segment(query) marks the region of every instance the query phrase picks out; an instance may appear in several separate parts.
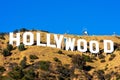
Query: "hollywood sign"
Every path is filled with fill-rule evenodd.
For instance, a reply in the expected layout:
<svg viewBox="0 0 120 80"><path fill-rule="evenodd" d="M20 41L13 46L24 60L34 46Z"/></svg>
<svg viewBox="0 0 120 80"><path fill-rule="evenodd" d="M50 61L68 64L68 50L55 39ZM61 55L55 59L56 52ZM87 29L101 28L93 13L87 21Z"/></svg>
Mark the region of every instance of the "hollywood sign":
<svg viewBox="0 0 120 80"><path fill-rule="evenodd" d="M59 38L57 34L53 34L54 38L55 44L51 44L51 34L48 34L47 32L46 37L46 43L42 44L44 43L41 43L41 37L42 39L40 32L36 32L36 45L39 46L45 46L54 48L58 48L61 49L62 47L62 43L64 40L65 50L69 50L74 51L75 49L75 42L77 42L77 51L84 52L88 51L87 50L87 41L84 39L80 39L76 40L75 38L64 37L64 35L60 35ZM22 43L27 46L30 46L34 44L34 34L31 32L24 32L22 36L23 41ZM103 40L103 43L104 53L112 53L114 50L114 44L112 40ZM13 46L13 42L16 42L16 46L19 46L20 45L20 41L21 37L20 38L20 33L15 33L15 35L12 31L10 34L9 32L9 44L12 44ZM95 40L91 40L90 42L89 40L89 51L92 53L99 53L99 42ZM28 39L28 35L29 37L29 42ZM83 47L80 46L82 45ZM109 46L109 50L108 48Z"/></svg>

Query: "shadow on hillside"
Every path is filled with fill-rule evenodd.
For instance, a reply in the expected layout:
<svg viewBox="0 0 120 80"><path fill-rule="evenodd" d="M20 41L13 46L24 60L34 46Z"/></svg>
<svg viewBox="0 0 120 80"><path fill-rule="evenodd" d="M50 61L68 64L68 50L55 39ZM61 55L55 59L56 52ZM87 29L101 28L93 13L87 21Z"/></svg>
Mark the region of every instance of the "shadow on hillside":
<svg viewBox="0 0 120 80"><path fill-rule="evenodd" d="M88 71L89 71L95 67L89 66L85 66L84 65L83 70Z"/></svg>

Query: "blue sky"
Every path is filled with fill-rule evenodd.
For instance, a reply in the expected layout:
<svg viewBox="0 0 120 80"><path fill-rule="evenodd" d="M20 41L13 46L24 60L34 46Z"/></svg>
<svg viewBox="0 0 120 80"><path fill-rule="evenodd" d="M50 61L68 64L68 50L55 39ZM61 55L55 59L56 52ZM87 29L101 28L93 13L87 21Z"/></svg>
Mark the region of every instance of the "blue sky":
<svg viewBox="0 0 120 80"><path fill-rule="evenodd" d="M90 34L103 35L110 35L114 33L112 32L116 32L116 34L120 34L119 28L120 26L120 0L1 0L0 3L0 32L8 32L12 31L16 29L19 29L23 27L29 29L35 29L46 30L50 32L57 33L63 33L67 32L71 34L81 34L81 33L83 29L87 29Z"/></svg>

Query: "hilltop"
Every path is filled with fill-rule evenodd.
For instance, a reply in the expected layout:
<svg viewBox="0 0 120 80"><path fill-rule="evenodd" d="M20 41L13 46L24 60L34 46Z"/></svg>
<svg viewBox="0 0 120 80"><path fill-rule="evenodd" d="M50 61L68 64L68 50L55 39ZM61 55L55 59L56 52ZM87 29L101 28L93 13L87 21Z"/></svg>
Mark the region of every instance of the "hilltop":
<svg viewBox="0 0 120 80"><path fill-rule="evenodd" d="M120 78L120 62L119 64L120 58L120 37L118 36L92 36L86 35L88 36L81 35L83 36L75 35L64 34L65 37L67 37L79 39L84 39L88 41L88 42L91 40L97 40L100 44L100 52L97 54L91 54L89 51L89 49L86 53L82 53L78 51L68 51L60 49L48 47L36 46L35 44L31 46L24 46L21 42L21 45L17 47L16 45L12 45L12 47L11 49L9 43L9 35L5 33L0 35L0 80L8 80L6 79L15 80L60 80L119 80ZM112 40L114 43L114 47L115 49L113 53L111 54L107 54L103 52L103 40L105 39ZM43 36L50 32L47 31L31 30L32 33L40 32L42 35L41 41L42 43L46 43L46 38L47 37ZM30 30L22 29L19 31L21 35L26 31L28 31ZM55 43L53 39L53 36L51 36L51 43ZM13 32L15 33L18 32L17 30ZM51 35L53 34L51 33L50 33ZM22 38L21 41L22 43ZM22 45L22 49L21 47Z"/></svg>

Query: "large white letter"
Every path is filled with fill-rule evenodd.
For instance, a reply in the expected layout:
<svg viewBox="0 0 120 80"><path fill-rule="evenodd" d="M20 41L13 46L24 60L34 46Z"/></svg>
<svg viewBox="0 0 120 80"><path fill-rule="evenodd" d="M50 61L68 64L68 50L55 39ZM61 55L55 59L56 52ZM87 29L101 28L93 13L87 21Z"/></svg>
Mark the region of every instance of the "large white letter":
<svg viewBox="0 0 120 80"><path fill-rule="evenodd" d="M13 41L16 41L16 46L20 45L20 33L16 33L16 38L12 37L14 36L12 31L9 35L9 44L12 44L13 46Z"/></svg>
<svg viewBox="0 0 120 80"><path fill-rule="evenodd" d="M87 41L83 39L79 39L77 42L77 50L81 52L86 52L87 50ZM81 49L81 43L83 43L83 49Z"/></svg>
<svg viewBox="0 0 120 80"><path fill-rule="evenodd" d="M98 53L99 51L99 43L96 41L90 41L89 45L90 43L90 52L93 53ZM95 49L94 51L93 44L95 44Z"/></svg>
<svg viewBox="0 0 120 80"><path fill-rule="evenodd" d="M114 50L114 45L113 41L109 40L104 40L104 52L107 53L112 53ZM109 51L108 49L108 42L110 46L110 47Z"/></svg>
<svg viewBox="0 0 120 80"><path fill-rule="evenodd" d="M66 43L65 41L66 45L66 50L72 49L71 50L72 52L74 49L75 40L74 37L71 41L71 38L66 38Z"/></svg>
<svg viewBox="0 0 120 80"><path fill-rule="evenodd" d="M58 37L55 33L54 35L54 37L56 44L57 48L61 49L62 39L63 41L63 35L60 35L59 40Z"/></svg>
<svg viewBox="0 0 120 80"><path fill-rule="evenodd" d="M32 33L30 32L25 32L23 35L23 43L26 45L32 45L34 42L34 37ZM28 36L30 37L30 41L28 43L27 39L27 35Z"/></svg>
<svg viewBox="0 0 120 80"><path fill-rule="evenodd" d="M46 46L46 44L42 44L40 40L41 40L40 33L37 33L37 45L40 46Z"/></svg>
<svg viewBox="0 0 120 80"><path fill-rule="evenodd" d="M50 47L57 48L55 47L57 46L50 44L50 34L47 34L47 46Z"/></svg>

